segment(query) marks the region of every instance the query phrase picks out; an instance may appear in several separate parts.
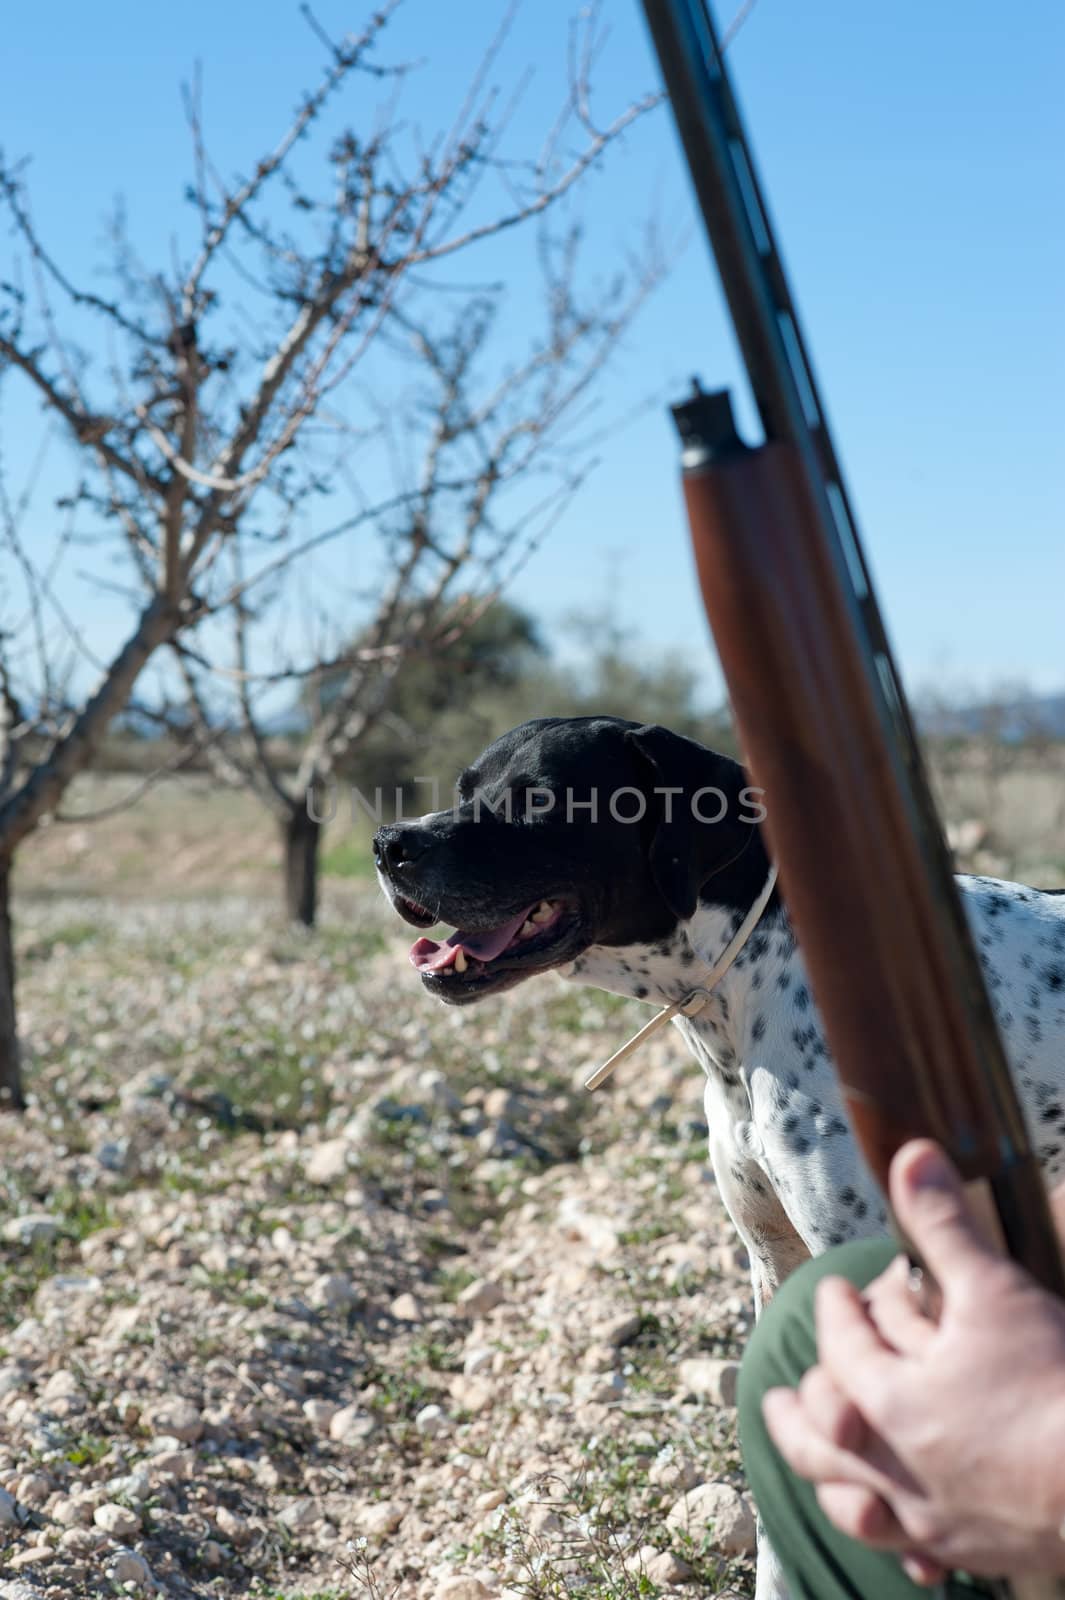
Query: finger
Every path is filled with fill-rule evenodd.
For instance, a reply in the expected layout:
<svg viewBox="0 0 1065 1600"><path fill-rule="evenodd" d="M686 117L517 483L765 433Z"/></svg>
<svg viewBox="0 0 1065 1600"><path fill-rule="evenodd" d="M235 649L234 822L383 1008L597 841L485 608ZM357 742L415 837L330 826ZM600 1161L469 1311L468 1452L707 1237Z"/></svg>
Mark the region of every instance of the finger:
<svg viewBox="0 0 1065 1600"><path fill-rule="evenodd" d="M948 1575L949 1569L933 1559L918 1552L910 1552L902 1555L901 1564L907 1576L916 1586L933 1587L944 1582Z"/></svg>
<svg viewBox="0 0 1065 1600"><path fill-rule="evenodd" d="M904 1530L888 1503L872 1490L849 1482L822 1482L817 1485L816 1495L823 1512L838 1529L850 1537L877 1549L903 1551L911 1544Z"/></svg>
<svg viewBox="0 0 1065 1600"><path fill-rule="evenodd" d="M919 1355L936 1336L936 1324L924 1314L919 1297L913 1290L910 1263L901 1255L864 1291L863 1299L877 1331L898 1353L909 1357Z"/></svg>
<svg viewBox="0 0 1065 1600"><path fill-rule="evenodd" d="M815 1299L816 1340L819 1363L826 1367L839 1388L859 1405L866 1416L875 1422L875 1417L868 1408L868 1403L887 1395L899 1359L878 1332L868 1308L857 1291L845 1279L827 1276L818 1283Z"/></svg>
<svg viewBox="0 0 1065 1600"><path fill-rule="evenodd" d="M763 1398L762 1412L770 1438L785 1461L799 1476L814 1482L851 1482L873 1488L873 1474L860 1457L843 1450L829 1441L807 1418L796 1391L784 1388L767 1391Z"/></svg>
<svg viewBox="0 0 1065 1600"><path fill-rule="evenodd" d="M826 1441L845 1451L859 1454L867 1436L865 1421L856 1405L843 1393L825 1368L818 1365L807 1370L799 1384L797 1392L800 1405L806 1418L821 1434Z"/></svg>
<svg viewBox="0 0 1065 1600"><path fill-rule="evenodd" d="M928 1140L914 1140L901 1147L891 1164L890 1185L892 1204L903 1233L913 1241L946 1294L966 1288L973 1273L982 1273L998 1258L969 1210L960 1176L939 1147Z"/></svg>

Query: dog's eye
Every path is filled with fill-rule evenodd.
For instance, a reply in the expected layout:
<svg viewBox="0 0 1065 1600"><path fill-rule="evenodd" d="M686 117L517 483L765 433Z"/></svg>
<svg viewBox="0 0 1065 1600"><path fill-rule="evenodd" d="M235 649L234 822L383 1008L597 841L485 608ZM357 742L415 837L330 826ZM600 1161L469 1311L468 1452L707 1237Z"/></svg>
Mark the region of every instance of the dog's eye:
<svg viewBox="0 0 1065 1600"><path fill-rule="evenodd" d="M513 821L526 825L533 825L549 817L554 808L554 793L546 784L539 784L529 781L512 787L511 792L511 801Z"/></svg>

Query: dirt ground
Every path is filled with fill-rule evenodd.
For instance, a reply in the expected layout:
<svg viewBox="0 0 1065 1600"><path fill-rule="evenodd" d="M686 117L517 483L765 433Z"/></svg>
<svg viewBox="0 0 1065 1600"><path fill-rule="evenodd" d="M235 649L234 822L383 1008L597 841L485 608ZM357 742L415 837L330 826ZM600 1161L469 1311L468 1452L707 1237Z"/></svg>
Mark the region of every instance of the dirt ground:
<svg viewBox="0 0 1065 1600"><path fill-rule="evenodd" d="M408 969L405 935L365 873L365 835L331 836L324 849L348 876L325 876L321 927L310 936L285 929L275 913L278 851L268 817L194 779L153 792L139 809L92 824L56 824L23 855L16 884L21 1006L30 1112L5 1124L5 1215L0 1228L0 1595L27 1600L117 1593L329 1597L634 1596L684 1585L697 1594L748 1595L753 1531L733 1430L735 1365L752 1317L743 1263L706 1165L699 1073L673 1040L655 1041L609 1088L589 1096L581 1079L647 1016L645 1008L546 979L462 1015L430 1003ZM68 809L98 808L121 792L121 778L83 783Z"/></svg>

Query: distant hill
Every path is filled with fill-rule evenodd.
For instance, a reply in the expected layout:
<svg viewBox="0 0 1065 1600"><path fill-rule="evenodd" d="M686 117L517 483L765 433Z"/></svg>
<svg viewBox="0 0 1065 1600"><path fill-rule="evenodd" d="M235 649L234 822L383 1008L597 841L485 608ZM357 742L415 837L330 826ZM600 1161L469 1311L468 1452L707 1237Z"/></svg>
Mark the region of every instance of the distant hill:
<svg viewBox="0 0 1065 1600"><path fill-rule="evenodd" d="M1032 736L1065 740L1065 691L1039 696L1006 697L959 706L920 705L916 713L921 732L933 737L972 737L985 734L1014 744Z"/></svg>

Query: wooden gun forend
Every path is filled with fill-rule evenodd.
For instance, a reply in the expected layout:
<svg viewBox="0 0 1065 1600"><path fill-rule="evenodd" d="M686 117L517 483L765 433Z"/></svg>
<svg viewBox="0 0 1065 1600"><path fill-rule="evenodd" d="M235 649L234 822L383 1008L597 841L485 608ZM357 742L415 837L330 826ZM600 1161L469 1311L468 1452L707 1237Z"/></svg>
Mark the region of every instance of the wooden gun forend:
<svg viewBox="0 0 1065 1600"><path fill-rule="evenodd" d="M824 533L796 449L781 441L748 450L733 429L726 395L697 396L674 411L685 443L684 489L700 585L751 771L766 793L766 830L843 1085L851 1120L877 1178L885 1188L889 1161L902 1142L917 1135L937 1138L968 1180L987 1179L1007 1203L999 1215L1008 1244L1045 1285L1065 1294L1065 1283L1047 1204L938 825L918 815L925 790L911 792L912 771L892 740L873 657L863 636L856 598ZM1024 1207L1008 1202L1012 1184L1024 1187Z"/></svg>

